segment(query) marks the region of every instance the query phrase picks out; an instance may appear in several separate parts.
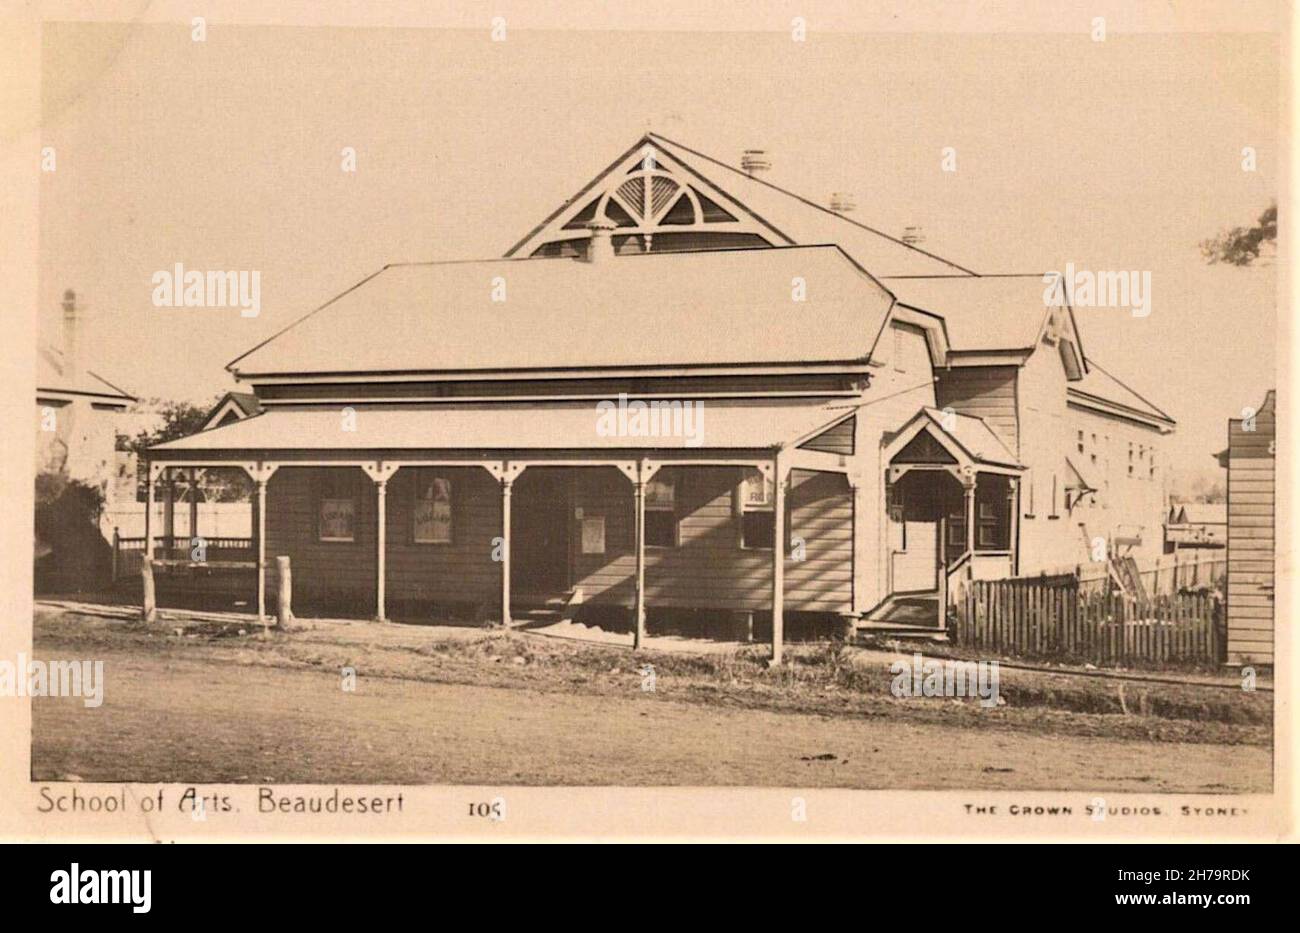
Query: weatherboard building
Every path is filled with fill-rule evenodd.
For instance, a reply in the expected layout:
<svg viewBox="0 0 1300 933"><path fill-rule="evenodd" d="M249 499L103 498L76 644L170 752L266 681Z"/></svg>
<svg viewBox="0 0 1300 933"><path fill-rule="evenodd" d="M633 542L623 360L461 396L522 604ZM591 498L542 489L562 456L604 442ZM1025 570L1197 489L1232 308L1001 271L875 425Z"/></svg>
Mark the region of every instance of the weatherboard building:
<svg viewBox="0 0 1300 933"><path fill-rule="evenodd" d="M635 144L499 258L475 262L389 264L227 366L257 397L256 413L150 449L151 496L166 470L190 466L239 466L257 483L258 608L263 612L275 555L291 558L295 600L387 618L424 617L467 605L483 617L509 620L528 606L556 604L622 613L642 633L646 621L695 611L753 619L779 652L787 620L942 625L944 596L962 581L1038 572L1091 559L1097 541L1129 553L1161 551L1165 447L1174 420L1085 355L1083 338L1069 303L1044 301L1043 275L981 275L653 133Z"/></svg>

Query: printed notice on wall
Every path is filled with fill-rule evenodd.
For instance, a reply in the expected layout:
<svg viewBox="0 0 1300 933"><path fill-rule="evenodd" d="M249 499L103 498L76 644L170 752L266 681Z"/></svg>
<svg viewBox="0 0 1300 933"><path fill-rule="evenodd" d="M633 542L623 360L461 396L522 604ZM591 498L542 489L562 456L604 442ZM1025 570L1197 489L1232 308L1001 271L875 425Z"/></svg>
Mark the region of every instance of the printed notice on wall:
<svg viewBox="0 0 1300 933"><path fill-rule="evenodd" d="M581 535L582 553L585 555L605 553L605 520L603 516L590 516L582 518Z"/></svg>

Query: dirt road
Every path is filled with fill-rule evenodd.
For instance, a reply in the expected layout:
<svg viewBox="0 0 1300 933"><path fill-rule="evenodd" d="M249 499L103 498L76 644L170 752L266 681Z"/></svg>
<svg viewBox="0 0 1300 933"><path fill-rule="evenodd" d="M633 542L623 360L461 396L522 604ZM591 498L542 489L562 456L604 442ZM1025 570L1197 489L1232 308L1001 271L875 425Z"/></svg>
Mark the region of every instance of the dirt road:
<svg viewBox="0 0 1300 933"><path fill-rule="evenodd" d="M1255 792L1269 789L1270 751L1262 747L1139 741L964 729L871 717L832 717L674 702L669 696L634 693L614 697L362 677L350 694L335 673L121 654L107 656L105 701L95 710L72 698L34 701L33 778L45 781L75 775L88 781L554 784L581 785L728 785L943 789L1072 789L1171 792Z"/></svg>

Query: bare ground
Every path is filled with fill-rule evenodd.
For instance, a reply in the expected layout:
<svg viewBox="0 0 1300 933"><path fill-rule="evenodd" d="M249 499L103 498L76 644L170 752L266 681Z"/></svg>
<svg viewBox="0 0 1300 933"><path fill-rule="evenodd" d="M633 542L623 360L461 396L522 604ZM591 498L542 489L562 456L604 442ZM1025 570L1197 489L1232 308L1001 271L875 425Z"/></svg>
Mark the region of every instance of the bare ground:
<svg viewBox="0 0 1300 933"><path fill-rule="evenodd" d="M1060 684L1034 671L1003 678L1008 705L990 711L970 702L936 699L898 700L889 694L888 660L822 648L803 649L785 671L766 671L758 651L723 657L636 656L618 649L577 646L514 633L374 624L320 625L296 634L264 637L223 624L145 628L66 612L39 612L35 637L38 657L104 659L107 682L103 707L90 710L74 699L40 699L33 704L33 777L38 780L257 782L829 786L877 788L1146 790L1168 792L1263 792L1271 787L1271 697L1204 688L1158 687L1139 711L1132 684L1122 712L1079 712L1071 706L1108 708L1114 684ZM1182 719L1150 714L1155 709L1209 712L1210 719ZM655 692L643 692L640 666L655 664ZM357 669L356 691L342 690L341 667ZM1155 697L1194 691L1163 708Z"/></svg>

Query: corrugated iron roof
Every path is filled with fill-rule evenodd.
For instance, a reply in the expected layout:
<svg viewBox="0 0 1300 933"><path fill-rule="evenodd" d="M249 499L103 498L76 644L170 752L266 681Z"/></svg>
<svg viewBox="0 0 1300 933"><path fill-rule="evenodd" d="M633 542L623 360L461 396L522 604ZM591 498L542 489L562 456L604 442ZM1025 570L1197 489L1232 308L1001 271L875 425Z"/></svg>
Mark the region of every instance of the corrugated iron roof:
<svg viewBox="0 0 1300 933"><path fill-rule="evenodd" d="M927 407L922 410L938 428L950 437L976 461L993 465L1017 467L1022 466L1016 457L981 418Z"/></svg>
<svg viewBox="0 0 1300 933"><path fill-rule="evenodd" d="M950 347L955 351L990 351L1034 348L1051 308L1043 296L1048 287L1038 275L949 276L910 278L882 277L881 282L902 304L943 318Z"/></svg>
<svg viewBox="0 0 1300 933"><path fill-rule="evenodd" d="M83 369L76 377L70 378L64 376L63 352L53 347L39 347L36 363L36 388L54 392L100 396L131 403L135 398L93 371Z"/></svg>
<svg viewBox="0 0 1300 933"><path fill-rule="evenodd" d="M498 260L390 265L229 364L238 374L503 370L580 367L833 362L867 359L892 303L887 292L834 245L622 256L594 263L565 259ZM803 301L793 293L802 286Z"/></svg>
<svg viewBox="0 0 1300 933"><path fill-rule="evenodd" d="M972 274L971 270L901 240L712 157L655 133L644 137L757 215L770 226L797 244L836 243L874 276Z"/></svg>
<svg viewBox="0 0 1300 933"><path fill-rule="evenodd" d="M1081 380L1069 384L1068 391L1072 394L1090 396L1122 406L1144 416L1174 424L1174 419L1104 369L1089 357L1087 361L1088 371Z"/></svg>
<svg viewBox="0 0 1300 933"><path fill-rule="evenodd" d="M603 413L594 402L576 404L476 404L413 408L355 409L354 430L346 430L349 422L339 409L273 409L256 416L154 446L150 451L193 452L319 450L598 450L772 449L803 437L844 417L844 408L823 402L751 404L705 403L698 423L698 444L684 432L676 436L633 436L600 433Z"/></svg>

